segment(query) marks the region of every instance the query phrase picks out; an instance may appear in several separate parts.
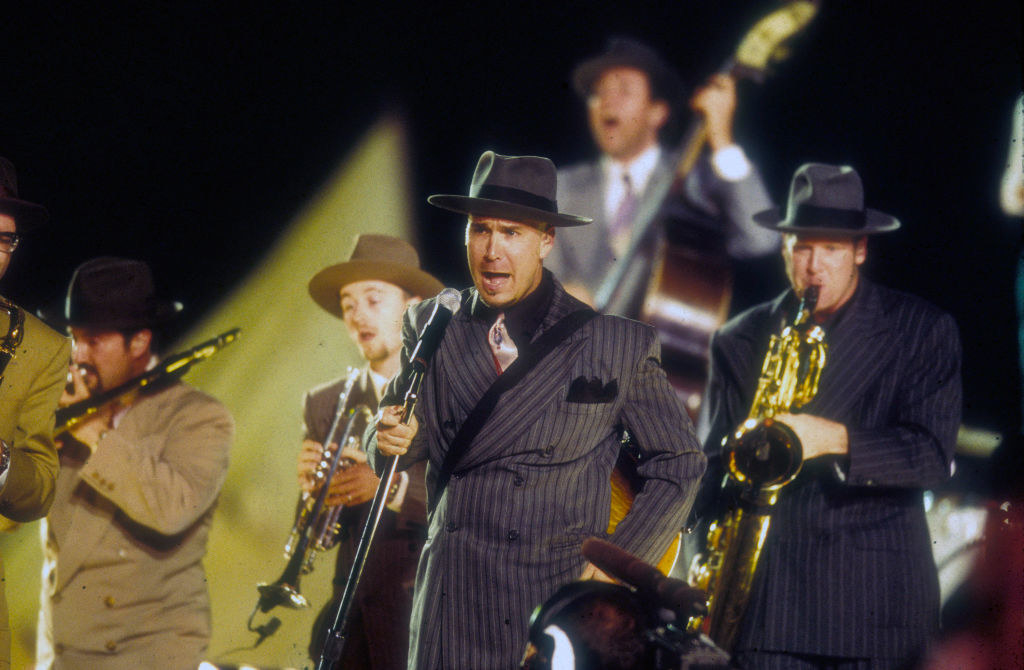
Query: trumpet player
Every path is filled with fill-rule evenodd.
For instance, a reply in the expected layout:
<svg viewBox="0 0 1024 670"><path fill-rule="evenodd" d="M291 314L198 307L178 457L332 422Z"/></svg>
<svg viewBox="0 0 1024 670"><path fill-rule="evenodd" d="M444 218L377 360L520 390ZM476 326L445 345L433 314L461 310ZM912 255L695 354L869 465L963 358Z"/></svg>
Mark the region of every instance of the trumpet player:
<svg viewBox="0 0 1024 670"><path fill-rule="evenodd" d="M375 412L384 386L400 369L402 315L409 306L438 293L444 286L421 268L415 249L402 239L382 235L366 234L358 236L350 260L322 269L309 282L310 295L319 306L342 321L349 336L366 362L347 398L348 409L364 404ZM342 668L400 669L406 667L408 627L417 562L426 532L425 474L423 465L400 474L392 491L357 593L344 650L338 665ZM328 505L350 507L340 516L343 521L335 574L333 601L341 600L366 513L380 480L367 464L364 451L346 445L341 455L352 464L337 471L329 485ZM304 401L304 439L298 461L299 484L304 492L313 493L317 486L316 472L333 419L338 410L339 393L347 381L343 377L308 391ZM333 609L334 601L322 609L311 636L310 656L318 661L325 630L325 616Z"/></svg>
<svg viewBox="0 0 1024 670"><path fill-rule="evenodd" d="M56 497L45 524L42 602L36 656L39 668L197 668L210 638L210 605L202 563L216 501L227 472L234 422L222 403L181 382L169 382L111 401L63 434ZM61 320L72 332L72 389L66 391L60 403L67 405L125 385L156 364L156 335L182 308L156 294L150 267L142 261L105 257L80 264L71 280Z"/></svg>
<svg viewBox="0 0 1024 670"><path fill-rule="evenodd" d="M948 478L961 411L960 350L957 327L950 316L922 299L875 284L862 273L869 237L894 231L901 225L893 216L865 207L861 178L852 167L812 163L801 166L792 177L786 213L771 209L754 217L758 223L783 234L782 254L790 286L781 296L738 315L714 335L706 407L707 432L705 445L713 464L723 439L747 418L770 338L808 287L818 287L818 299L811 317L827 333L828 353L817 395L799 410L779 414L773 419L790 427L802 446L803 468L795 480L780 490L746 610L733 651L742 668L909 668L939 624L939 589L921 493ZM707 477L705 489L718 490L721 477Z"/></svg>
<svg viewBox="0 0 1024 670"><path fill-rule="evenodd" d="M69 350L69 342L32 315L4 298L0 298L0 527L6 526L8 521L21 522L37 519L46 513L52 503L58 467L58 458L52 434L58 400ZM0 156L0 278L5 274L21 236L46 222L48 215L45 207L18 198L16 173L13 164ZM10 633L4 589L4 571L0 561L0 669L10 668Z"/></svg>

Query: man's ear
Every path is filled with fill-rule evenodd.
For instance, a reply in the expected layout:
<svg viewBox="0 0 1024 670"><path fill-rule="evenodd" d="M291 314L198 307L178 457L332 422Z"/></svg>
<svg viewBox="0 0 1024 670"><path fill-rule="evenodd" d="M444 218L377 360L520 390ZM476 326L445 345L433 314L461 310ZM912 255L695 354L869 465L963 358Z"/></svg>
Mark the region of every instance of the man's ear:
<svg viewBox="0 0 1024 670"><path fill-rule="evenodd" d="M861 236L854 241L854 256L855 264L858 266L862 265L865 261L867 256L867 236Z"/></svg>
<svg viewBox="0 0 1024 670"><path fill-rule="evenodd" d="M152 331L148 329L142 329L134 333L131 337L128 343L128 349L129 353L132 357L137 358L144 356L148 356L153 335Z"/></svg>
<svg viewBox="0 0 1024 670"><path fill-rule="evenodd" d="M539 255L542 260L546 258L549 254L553 247L555 239L555 233L556 227L549 225L541 233Z"/></svg>
<svg viewBox="0 0 1024 670"><path fill-rule="evenodd" d="M670 114L670 106L665 100L654 100L648 112L648 119L650 124L655 130L660 131L667 122Z"/></svg>

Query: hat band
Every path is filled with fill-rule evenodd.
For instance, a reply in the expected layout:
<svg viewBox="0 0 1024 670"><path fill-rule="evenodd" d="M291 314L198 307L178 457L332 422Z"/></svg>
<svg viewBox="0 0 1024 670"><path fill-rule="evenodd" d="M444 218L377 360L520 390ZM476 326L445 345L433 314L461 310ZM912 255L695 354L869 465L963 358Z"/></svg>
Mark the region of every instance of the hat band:
<svg viewBox="0 0 1024 670"><path fill-rule="evenodd" d="M791 217L789 221L783 224L795 228L825 228L841 230L860 230L866 227L866 217L864 211L822 207L806 204L802 204L797 207L795 216Z"/></svg>
<svg viewBox="0 0 1024 670"><path fill-rule="evenodd" d="M482 184L475 197L496 200L530 207L553 213L558 213L556 201L548 199L530 192L512 187L489 184Z"/></svg>

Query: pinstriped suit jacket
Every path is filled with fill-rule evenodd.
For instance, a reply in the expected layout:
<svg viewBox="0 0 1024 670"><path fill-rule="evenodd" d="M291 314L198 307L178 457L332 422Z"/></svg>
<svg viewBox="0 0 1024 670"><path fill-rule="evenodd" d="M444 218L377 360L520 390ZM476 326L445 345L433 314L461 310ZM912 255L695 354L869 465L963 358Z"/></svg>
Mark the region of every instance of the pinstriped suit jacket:
<svg viewBox="0 0 1024 670"><path fill-rule="evenodd" d="M561 585L577 579L585 565L579 547L587 536L603 536L608 522L610 499L609 478L619 450L619 428L628 428L643 450L639 471L647 483L610 541L650 561L663 552L684 520L705 463L689 421L659 365L659 347L653 328L618 317L598 316L566 340L500 400L493 414L459 461L447 487L439 496L418 570L410 646L410 668L516 668L525 646L529 613ZM416 413L420 428L402 466L419 459L428 459L428 495L437 498L436 475L451 442L466 416L498 375L485 337L490 324L472 316L476 290L464 291L462 308L452 319L424 380ZM618 395L607 403L571 403L566 400L570 383L580 376L618 384ZM535 338L568 313L584 308L556 282L552 303ZM415 328L433 306L428 300L407 313L404 335L407 352L415 340ZM399 382L392 382L382 404L396 404Z"/></svg>
<svg viewBox="0 0 1024 670"><path fill-rule="evenodd" d="M844 656L905 657L916 653L938 626L938 583L920 494L948 477L961 413L960 344L954 319L921 299L873 284L863 277L850 307L828 334L829 349L818 396L801 411L844 423L849 433L849 460L841 464L807 461L804 472L780 494L739 647ZM746 418L770 334L778 331L783 317L792 317L792 293L788 291L774 301L754 308L729 321L713 339L711 375L708 390L710 429L706 448L717 455L722 437ZM717 486L719 479L708 476L706 485Z"/></svg>

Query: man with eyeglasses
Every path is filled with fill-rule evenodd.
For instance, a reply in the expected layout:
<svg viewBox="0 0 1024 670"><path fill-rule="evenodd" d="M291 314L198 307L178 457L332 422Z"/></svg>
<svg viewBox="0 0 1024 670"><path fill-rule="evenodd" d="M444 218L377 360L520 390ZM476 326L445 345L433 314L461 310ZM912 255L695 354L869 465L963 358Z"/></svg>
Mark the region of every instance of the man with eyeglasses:
<svg viewBox="0 0 1024 670"><path fill-rule="evenodd" d="M5 299L0 297L0 518L0 526L37 519L46 514L52 501L58 468L58 458L53 437L56 407L63 387L70 353L70 342L31 314ZM0 278L5 274L20 239L20 233L44 223L48 217L46 209L39 205L18 199L16 171L8 159L0 157ZM0 669L10 668L10 632L3 590L0 586ZM0 560L0 585L5 580Z"/></svg>

